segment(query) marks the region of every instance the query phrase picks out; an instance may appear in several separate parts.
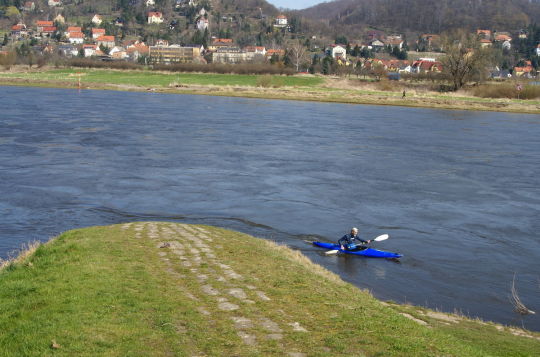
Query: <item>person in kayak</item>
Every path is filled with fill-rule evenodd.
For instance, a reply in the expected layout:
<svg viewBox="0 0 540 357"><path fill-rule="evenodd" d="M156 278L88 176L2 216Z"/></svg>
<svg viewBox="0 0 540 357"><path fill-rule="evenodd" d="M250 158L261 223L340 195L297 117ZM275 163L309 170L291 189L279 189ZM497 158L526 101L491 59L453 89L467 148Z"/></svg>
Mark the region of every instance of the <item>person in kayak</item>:
<svg viewBox="0 0 540 357"><path fill-rule="evenodd" d="M341 238L338 241L338 245L340 245L342 250L354 250L358 248L359 248L359 244L355 243L358 242L361 244L367 244L371 243L371 240L366 241L358 237L358 229L354 227L353 226L350 233L345 235Z"/></svg>

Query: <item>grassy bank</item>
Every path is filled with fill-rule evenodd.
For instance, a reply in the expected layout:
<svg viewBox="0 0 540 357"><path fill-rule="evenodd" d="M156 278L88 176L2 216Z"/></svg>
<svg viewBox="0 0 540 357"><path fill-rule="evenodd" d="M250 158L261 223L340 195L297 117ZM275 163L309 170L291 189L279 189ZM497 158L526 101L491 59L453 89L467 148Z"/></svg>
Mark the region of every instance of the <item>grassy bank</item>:
<svg viewBox="0 0 540 357"><path fill-rule="evenodd" d="M0 272L0 355L5 356L93 356L97 355L118 356L269 356L405 356L532 356L540 350L540 335L413 307L379 302L368 293L342 281L333 274L314 264L298 253L272 243L235 232L211 227L149 222L90 228L70 231L39 247L32 253L5 266Z"/></svg>
<svg viewBox="0 0 540 357"><path fill-rule="evenodd" d="M426 90L421 87L407 90L406 98L402 96L403 88L393 83L367 83L354 78L349 79L299 75L299 76L222 74L204 73L177 73L140 70L133 71L125 70L93 69L48 69L27 71L20 67L16 70L0 72L0 85L10 85L77 88L80 74L82 88L135 91L149 91L169 93L211 95L279 99L381 105L392 105L449 109L514 112L523 113L540 113L540 100L524 100L500 98L496 99L475 97L466 93L440 93Z"/></svg>

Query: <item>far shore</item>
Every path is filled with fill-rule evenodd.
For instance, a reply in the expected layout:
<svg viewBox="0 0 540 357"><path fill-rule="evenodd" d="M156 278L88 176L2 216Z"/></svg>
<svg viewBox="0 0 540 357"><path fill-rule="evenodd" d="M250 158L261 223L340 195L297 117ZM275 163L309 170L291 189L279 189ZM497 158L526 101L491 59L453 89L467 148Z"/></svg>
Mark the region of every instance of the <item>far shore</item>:
<svg viewBox="0 0 540 357"><path fill-rule="evenodd" d="M399 83L387 82L382 90L380 83L368 83L357 80L354 76L349 79L345 78L298 75L289 77L275 76L193 73L178 73L99 69L50 69L52 68L26 70L19 68L12 71L0 71L0 86L17 86L40 87L149 92L254 98L376 105L386 105L443 109L540 114L540 100L496 99L474 97L465 92L449 93L440 93L427 90L420 87L413 89L405 89L405 94ZM267 83L260 81L260 77L268 77ZM227 84L227 78L231 79L231 84ZM214 78L218 84L212 84Z"/></svg>

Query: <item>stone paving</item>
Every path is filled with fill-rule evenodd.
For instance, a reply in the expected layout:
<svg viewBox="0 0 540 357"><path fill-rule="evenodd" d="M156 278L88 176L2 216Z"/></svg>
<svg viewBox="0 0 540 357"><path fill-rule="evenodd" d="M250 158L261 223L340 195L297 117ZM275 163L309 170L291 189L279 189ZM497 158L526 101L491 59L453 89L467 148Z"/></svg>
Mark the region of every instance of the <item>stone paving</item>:
<svg viewBox="0 0 540 357"><path fill-rule="evenodd" d="M186 297L201 304L196 309L200 314L207 316L219 314L211 317L227 320L234 326L241 341L246 345L255 346L259 343L256 336L264 336L263 340L281 341L288 332L309 332L296 321L274 321L264 314L264 304L272 300L266 292L244 282L244 277L227 264L219 260L213 249L220 249L220 245L214 243L208 231L203 228L183 224L150 222L125 224L120 227L125 230L132 228L135 232L135 237L139 239L147 238L156 241L155 246L161 249L158 253L161 259L165 261L168 266L166 270L173 278L190 280L199 282L199 289L195 291L184 291ZM301 357L307 355L301 351L286 352L287 355ZM183 273L176 272L174 264L177 260ZM250 317L244 315L243 310L250 305Z"/></svg>

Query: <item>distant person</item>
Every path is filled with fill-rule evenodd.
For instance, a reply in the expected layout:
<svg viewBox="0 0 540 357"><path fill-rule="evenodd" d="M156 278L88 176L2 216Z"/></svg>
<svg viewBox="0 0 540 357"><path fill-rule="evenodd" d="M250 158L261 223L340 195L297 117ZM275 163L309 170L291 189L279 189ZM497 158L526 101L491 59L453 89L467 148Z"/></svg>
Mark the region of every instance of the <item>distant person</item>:
<svg viewBox="0 0 540 357"><path fill-rule="evenodd" d="M338 240L338 245L340 245L342 250L354 250L358 248L359 248L357 242L361 244L367 244L371 243L371 240L366 241L358 237L358 229L353 227L350 233L343 236L343 237Z"/></svg>
<svg viewBox="0 0 540 357"><path fill-rule="evenodd" d="M406 91L404 90L403 89L402 98L405 98L406 96Z"/></svg>

